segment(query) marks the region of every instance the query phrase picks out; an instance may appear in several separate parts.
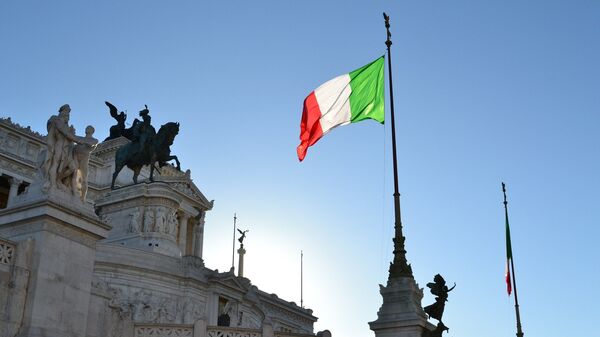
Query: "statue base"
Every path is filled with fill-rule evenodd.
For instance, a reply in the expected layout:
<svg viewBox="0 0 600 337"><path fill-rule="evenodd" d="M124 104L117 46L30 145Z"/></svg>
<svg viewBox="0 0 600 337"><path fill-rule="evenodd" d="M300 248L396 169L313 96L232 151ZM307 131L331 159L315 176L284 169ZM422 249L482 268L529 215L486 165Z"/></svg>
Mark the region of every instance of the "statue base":
<svg viewBox="0 0 600 337"><path fill-rule="evenodd" d="M0 236L18 243L26 241L30 242L30 258L25 267L29 273L27 289L23 305L23 316L19 336L46 337L67 337L85 336L90 298L90 292L97 241L107 236L110 226L101 221L94 213L92 205L81 201L81 199L68 193L54 189L45 194L37 185L29 189L27 193L20 195L10 207L0 211ZM17 250L17 256L26 252Z"/></svg>
<svg viewBox="0 0 600 337"><path fill-rule="evenodd" d="M380 292L383 298L383 303L378 312L378 319L369 323L370 329L375 332L376 337L421 337L425 329L431 330L434 326L427 321L427 317L421 305L423 293L412 277L401 277L388 280L387 286L380 285Z"/></svg>

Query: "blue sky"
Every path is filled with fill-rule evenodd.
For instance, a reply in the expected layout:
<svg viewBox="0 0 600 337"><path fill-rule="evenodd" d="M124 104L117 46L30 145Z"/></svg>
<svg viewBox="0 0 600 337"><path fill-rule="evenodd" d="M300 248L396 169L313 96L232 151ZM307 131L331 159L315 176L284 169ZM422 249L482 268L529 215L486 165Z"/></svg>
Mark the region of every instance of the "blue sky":
<svg viewBox="0 0 600 337"><path fill-rule="evenodd" d="M438 272L457 287L450 295L444 318L452 336L505 336L515 334L513 301L506 296L503 278L505 258L501 181L507 182L513 247L525 335L562 336L589 334L589 318L597 317L599 296L590 286L600 284L599 249L600 135L600 3L596 1L304 1L101 1L3 1L0 6L0 114L42 132L47 118L66 102L72 106L72 122L81 133L88 123L96 127L98 139L106 137L112 121L103 102L109 100L132 117L147 103L156 125L175 120L183 125L172 150L191 171L196 184L216 206L207 216L204 259L208 267L229 270L231 260L232 213L237 212L241 228L248 229L245 274L260 288L300 303L299 252L304 249L304 302L319 318L315 331L329 329L338 337L373 336L366 323L375 319L381 300L377 285L386 281L393 231L392 185L389 126L368 121L334 130L313 146L302 164L295 157L303 98L321 83L370 62L385 52L382 10L391 15L400 190L408 258L421 288ZM434 300L427 292L423 306Z"/></svg>

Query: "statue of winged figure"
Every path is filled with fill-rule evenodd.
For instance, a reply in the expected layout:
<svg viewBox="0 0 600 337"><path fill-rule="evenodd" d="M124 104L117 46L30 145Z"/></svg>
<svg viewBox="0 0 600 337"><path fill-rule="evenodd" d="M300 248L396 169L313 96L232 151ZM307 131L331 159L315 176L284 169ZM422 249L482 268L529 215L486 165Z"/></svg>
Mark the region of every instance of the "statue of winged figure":
<svg viewBox="0 0 600 337"><path fill-rule="evenodd" d="M437 296L434 304L425 307L424 309L428 316L438 320L441 322L446 302L448 297L448 293L455 288L456 284L451 288L447 288L445 279L439 274L434 276L434 281L427 284L430 289L432 294Z"/></svg>
<svg viewBox="0 0 600 337"><path fill-rule="evenodd" d="M125 123L127 117L126 113L122 111L119 113L117 108L114 105L107 101L104 102L108 106L110 114L117 122L117 124L110 127L109 132L109 137L106 138L105 141L118 138L122 136L132 141L134 140L133 130L136 124L140 122L136 117L131 128L126 128Z"/></svg>
<svg viewBox="0 0 600 337"><path fill-rule="evenodd" d="M241 234L241 236L238 240L240 243L241 244L243 245L243 241L245 238L247 232L249 232L249 230L242 231L239 229L236 230Z"/></svg>

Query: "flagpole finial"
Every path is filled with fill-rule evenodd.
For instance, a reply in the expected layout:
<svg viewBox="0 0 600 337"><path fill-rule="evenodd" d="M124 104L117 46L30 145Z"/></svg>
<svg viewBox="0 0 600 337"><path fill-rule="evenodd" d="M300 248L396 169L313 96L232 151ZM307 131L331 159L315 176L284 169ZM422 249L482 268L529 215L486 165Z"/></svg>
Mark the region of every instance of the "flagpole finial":
<svg viewBox="0 0 600 337"><path fill-rule="evenodd" d="M389 21L390 17L384 12L383 11L384 22L385 20L385 25L387 32L387 39L385 43L388 48L392 45L390 28L390 24Z"/></svg>
<svg viewBox="0 0 600 337"><path fill-rule="evenodd" d="M504 197L504 202L503 202L506 207L507 203L506 188L506 186L504 182L500 183L502 184L502 189Z"/></svg>

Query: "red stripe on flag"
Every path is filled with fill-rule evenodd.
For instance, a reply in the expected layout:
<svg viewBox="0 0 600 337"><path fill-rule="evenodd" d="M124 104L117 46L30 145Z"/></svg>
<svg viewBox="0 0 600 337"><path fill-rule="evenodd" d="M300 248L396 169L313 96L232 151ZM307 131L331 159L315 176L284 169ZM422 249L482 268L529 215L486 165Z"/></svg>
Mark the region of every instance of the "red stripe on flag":
<svg viewBox="0 0 600 337"><path fill-rule="evenodd" d="M510 273L510 269L509 260L507 260L506 271L505 275L507 286L507 292L510 297L512 290L511 276Z"/></svg>
<svg viewBox="0 0 600 337"><path fill-rule="evenodd" d="M314 91L308 95L304 101L304 105L300 128L300 138L301 142L297 149L297 154L300 161L301 161L305 158L308 148L317 142L323 135L322 129L320 123L321 112Z"/></svg>

